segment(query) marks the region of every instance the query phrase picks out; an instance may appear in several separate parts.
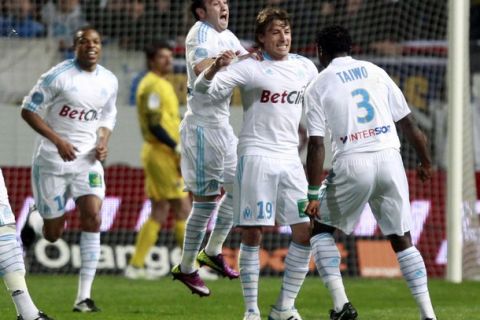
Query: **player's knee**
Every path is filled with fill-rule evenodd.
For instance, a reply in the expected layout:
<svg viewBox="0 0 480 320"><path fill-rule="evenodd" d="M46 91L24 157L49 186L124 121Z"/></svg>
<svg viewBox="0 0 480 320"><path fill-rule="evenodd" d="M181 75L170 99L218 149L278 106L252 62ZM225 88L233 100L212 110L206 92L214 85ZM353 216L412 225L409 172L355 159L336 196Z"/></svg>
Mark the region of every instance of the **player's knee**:
<svg viewBox="0 0 480 320"><path fill-rule="evenodd" d="M262 235L262 228L260 227L242 227L242 243L243 243L250 246L256 246L260 244L261 243Z"/></svg>
<svg viewBox="0 0 480 320"><path fill-rule="evenodd" d="M81 222L81 226L83 231L94 232L98 232L100 229L101 222L101 218L99 214L95 213L91 212L93 213L82 214Z"/></svg>
<svg viewBox="0 0 480 320"><path fill-rule="evenodd" d="M413 244L411 238L410 232L407 232L403 235L395 235L395 234L387 236L391 243L392 249L393 247L394 252L400 252L405 250L413 246Z"/></svg>
<svg viewBox="0 0 480 320"><path fill-rule="evenodd" d="M306 246L310 246L311 230L308 223L304 225L302 224L303 225L298 225L294 227L292 225L292 241L300 245Z"/></svg>

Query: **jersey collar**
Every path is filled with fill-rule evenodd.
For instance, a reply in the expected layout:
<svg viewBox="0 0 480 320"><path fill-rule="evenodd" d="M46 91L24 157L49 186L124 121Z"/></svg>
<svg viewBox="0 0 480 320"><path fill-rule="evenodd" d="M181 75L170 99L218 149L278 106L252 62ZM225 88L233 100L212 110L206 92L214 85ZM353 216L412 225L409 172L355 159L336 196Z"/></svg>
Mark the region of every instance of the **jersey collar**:
<svg viewBox="0 0 480 320"><path fill-rule="evenodd" d="M263 51L262 53L263 57L264 60L273 61L286 61L290 60L291 55L289 53L287 59L285 60L274 60L267 52Z"/></svg>
<svg viewBox="0 0 480 320"><path fill-rule="evenodd" d="M82 72L86 72L86 73L94 75L98 75L99 71L99 66L97 62L96 69L90 72L83 70L78 63L77 59L75 58L74 57L73 62L78 71Z"/></svg>
<svg viewBox="0 0 480 320"><path fill-rule="evenodd" d="M350 56L344 56L342 57L338 57L333 59L331 62L332 65L343 65L348 64L354 59Z"/></svg>

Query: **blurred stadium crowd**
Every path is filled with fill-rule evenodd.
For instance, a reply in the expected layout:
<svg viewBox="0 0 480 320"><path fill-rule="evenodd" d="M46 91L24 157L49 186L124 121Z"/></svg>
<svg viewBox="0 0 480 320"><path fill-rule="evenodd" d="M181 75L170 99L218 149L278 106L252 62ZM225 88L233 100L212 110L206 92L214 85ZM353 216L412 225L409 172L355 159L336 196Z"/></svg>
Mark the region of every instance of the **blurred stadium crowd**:
<svg viewBox="0 0 480 320"><path fill-rule="evenodd" d="M314 57L314 41L315 33L307 30L316 30L328 23L340 23L352 30L356 53L387 55L409 54L408 47L401 44L413 40L445 40L447 24L447 1L427 0L419 2L415 0L258 0L254 1L230 0L230 28L240 39L251 40L256 12L265 6L270 5L283 7L291 13L294 25L293 50ZM11 36L12 30L21 37L53 37L58 39L59 50L67 52L71 45L71 33L77 28L90 23L98 28L104 35L106 42L115 41L125 50L142 50L145 44L159 37L170 39L177 48L176 54L183 54L183 46L185 34L194 21L188 9L190 0L1 0L0 36ZM471 39L480 39L480 1L472 0L471 13ZM423 30L414 34L410 30ZM445 52L438 52L441 56Z"/></svg>

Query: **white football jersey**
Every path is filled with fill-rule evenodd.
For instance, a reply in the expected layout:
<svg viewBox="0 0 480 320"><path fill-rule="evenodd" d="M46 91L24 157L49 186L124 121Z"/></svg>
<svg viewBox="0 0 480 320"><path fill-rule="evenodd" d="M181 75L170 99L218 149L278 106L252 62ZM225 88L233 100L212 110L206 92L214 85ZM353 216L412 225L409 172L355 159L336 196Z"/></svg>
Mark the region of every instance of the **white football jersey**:
<svg viewBox="0 0 480 320"><path fill-rule="evenodd" d="M96 71L88 72L80 69L75 60L67 60L57 65L41 76L37 83L28 95L23 99L22 108L37 113L42 116L44 120L55 132L75 146L78 150L75 161L64 163L59 154L55 145L45 137L39 135L33 157L40 164L62 164L73 167L77 167L83 158L93 162L97 137L97 128L104 127L113 130L116 119L116 101L118 89L118 81L115 75L104 67L97 65Z"/></svg>
<svg viewBox="0 0 480 320"><path fill-rule="evenodd" d="M389 148L400 149L400 142L396 130L395 123L409 114L410 110L402 93L398 87L383 69L369 62L357 60L348 56L336 58L317 77L307 88L304 102L306 109L307 130L308 136L325 136L326 130L330 132L333 158L359 152L373 152Z"/></svg>
<svg viewBox="0 0 480 320"><path fill-rule="evenodd" d="M208 92L213 96L221 95L224 90L229 90L238 86L241 92L243 108L244 108L243 123L239 136L238 155L258 155L270 157L293 158L298 158L298 147L299 141L298 132L302 111L302 103L305 90L308 84L318 73L316 66L307 58L294 54L290 54L287 60L278 61L272 60L266 55L263 61L248 59L235 63L218 72L211 82L207 81L202 74L196 85L198 90L203 91L209 86Z"/></svg>
<svg viewBox="0 0 480 320"><path fill-rule="evenodd" d="M194 83L197 77L193 69L195 65L207 58L213 58L217 56L222 52L226 50L231 50L235 52L240 51L240 56L249 53L241 45L237 37L228 29L218 33L212 26L205 22L197 21L190 30L186 38L186 56L188 83L187 106L187 111L185 115L185 120L192 121L202 125L214 127L228 123L230 100L232 91L226 91L223 95L219 95L214 98L208 95L193 91Z"/></svg>

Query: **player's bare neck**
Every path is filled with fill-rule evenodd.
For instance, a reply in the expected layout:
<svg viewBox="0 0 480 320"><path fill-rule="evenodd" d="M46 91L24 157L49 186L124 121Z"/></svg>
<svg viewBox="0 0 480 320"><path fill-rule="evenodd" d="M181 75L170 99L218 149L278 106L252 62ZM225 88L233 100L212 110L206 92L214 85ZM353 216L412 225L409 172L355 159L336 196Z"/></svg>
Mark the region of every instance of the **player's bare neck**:
<svg viewBox="0 0 480 320"><path fill-rule="evenodd" d="M77 60L77 64L78 66L82 71L91 72L95 71L97 67L97 64L90 64L82 63L82 62Z"/></svg>
<svg viewBox="0 0 480 320"><path fill-rule="evenodd" d="M156 75L161 78L163 78L169 73L165 73L163 72L158 70L152 69L151 71Z"/></svg>

